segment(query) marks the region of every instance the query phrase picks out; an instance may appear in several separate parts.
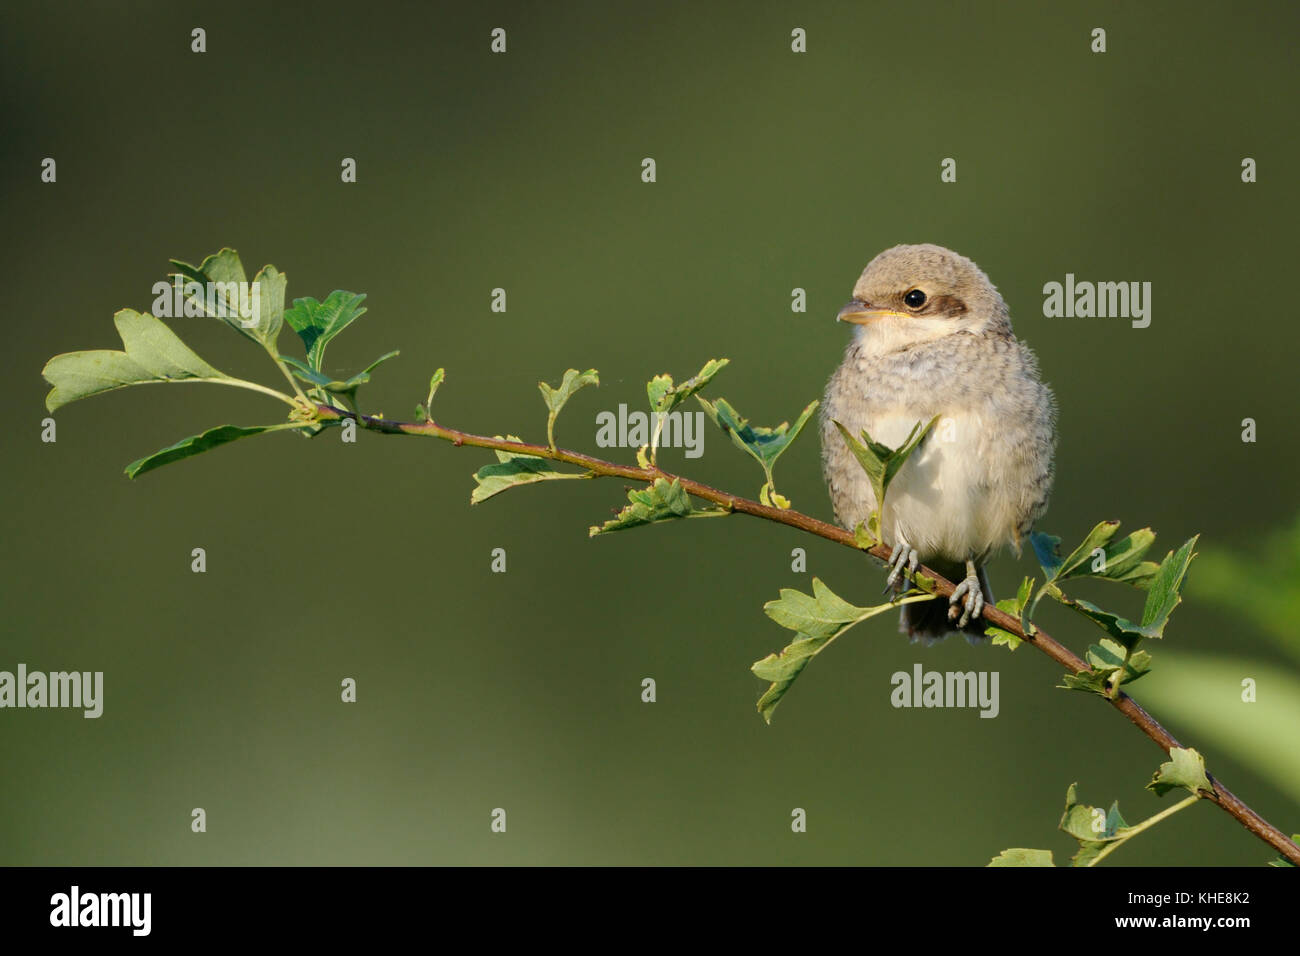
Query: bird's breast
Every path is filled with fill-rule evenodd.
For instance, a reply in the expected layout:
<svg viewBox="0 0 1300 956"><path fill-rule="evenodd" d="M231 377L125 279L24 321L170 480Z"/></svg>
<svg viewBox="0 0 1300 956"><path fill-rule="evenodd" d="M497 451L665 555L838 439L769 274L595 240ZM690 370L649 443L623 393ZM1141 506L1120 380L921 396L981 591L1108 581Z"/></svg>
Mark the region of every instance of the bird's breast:
<svg viewBox="0 0 1300 956"><path fill-rule="evenodd" d="M891 545L901 536L925 558L964 559L985 555L1006 540L1015 520L1013 496L1000 488L991 470L992 424L975 411L943 411L931 432L898 473L887 490L882 532ZM855 434L865 428L872 439L893 448L901 447L919 421L923 426L935 413L931 409L881 409L844 424ZM857 512L855 520L864 520L875 504L865 475L853 460L851 468L840 468L834 494L837 513Z"/></svg>

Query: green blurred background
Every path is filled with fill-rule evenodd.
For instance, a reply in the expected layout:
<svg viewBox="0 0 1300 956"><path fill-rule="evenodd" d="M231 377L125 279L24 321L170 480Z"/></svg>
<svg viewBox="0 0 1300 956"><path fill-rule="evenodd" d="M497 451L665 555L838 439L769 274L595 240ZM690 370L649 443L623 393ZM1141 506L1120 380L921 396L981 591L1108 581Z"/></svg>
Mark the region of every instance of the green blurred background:
<svg viewBox="0 0 1300 956"><path fill-rule="evenodd" d="M250 270L271 261L289 276L289 297L365 291L370 311L330 348L338 372L400 347L362 398L391 417L410 417L434 367L447 367L436 417L466 430L544 437L545 413L535 385L572 367L601 369L602 386L574 398L557 427L562 443L594 451L595 413L641 403L652 373L690 374L712 355L733 360L712 388L759 424L790 419L822 389L848 338L832 319L869 258L897 242L938 242L973 257L997 283L1060 401L1059 478L1044 528L1074 542L1103 517L1157 529L1159 556L1197 532L1218 576L1197 566L1149 677L1134 691L1242 797L1288 833L1300 828L1294 599L1258 616L1235 610L1252 592L1230 585L1234 561L1256 561L1295 514L1295 325L1288 293L1295 257L1295 4L909 3L351 4L297 9L265 4L4 5L0 63L6 280L3 603L2 668L104 670L106 712L0 711L0 862L15 864L982 864L1008 845L1074 850L1056 827L1068 785L1139 820L1168 804L1142 789L1162 757L1152 743L1097 699L1054 689L1060 669L1030 649L908 646L891 616L857 628L807 670L767 727L753 707L764 686L747 668L788 636L760 611L782 586L808 589L814 573L855 604L873 603L883 573L849 550L760 521L689 522L588 541L585 530L624 500L618 481L525 488L470 508L471 472L492 456L433 442L361 434L356 445L271 435L127 481L125 463L213 424L275 421L281 412L258 395L204 387L128 389L59 411L57 444L41 444L42 364L58 351L119 347L110 316L122 306L147 310L168 263L236 246ZM1109 864L1258 864L1274 855L1225 814L1203 804L1131 842ZM999 670L1002 714L891 708L889 676L920 661L930 670ZM1153 322L1042 318L1043 283L1077 278L1153 282ZM264 356L215 321L180 318L173 327L218 368L275 383ZM665 451L664 466L754 496L761 472L713 431L699 461ZM782 459L777 477L797 508L830 519L813 430ZM1040 623L1080 653L1100 632L1050 606ZM1078 594L1136 614L1139 594L1096 583ZM1003 556L991 571L1001 597L1034 565ZM1259 703L1239 703L1241 678L1259 679ZM508 54L489 54L489 30L507 28ZM338 182L342 157L358 159L359 183ZM358 680L358 703L339 703L339 681ZM507 288L508 313L489 312L490 290ZM958 159L958 183L939 182L942 158ZM57 159L58 184L38 180L43 157ZM1240 182L1244 156L1259 161L1259 183ZM206 808L208 833L190 833L191 808ZM808 811L808 833L790 833L791 808ZM508 834L489 832L494 807L508 810ZM808 289L808 313L790 312L792 288ZM508 573L489 573L494 547L508 550ZM792 28L807 29L808 53L790 53ZM189 52L194 26L207 29L207 54ZM207 549L208 573L190 573L193 547ZM1109 32L1104 56L1088 50L1095 26ZM790 571L795 546L808 549L808 574ZM645 156L657 159L658 183L639 181ZM658 681L658 703L639 700L645 676ZM1244 417L1258 421L1258 443L1240 441Z"/></svg>

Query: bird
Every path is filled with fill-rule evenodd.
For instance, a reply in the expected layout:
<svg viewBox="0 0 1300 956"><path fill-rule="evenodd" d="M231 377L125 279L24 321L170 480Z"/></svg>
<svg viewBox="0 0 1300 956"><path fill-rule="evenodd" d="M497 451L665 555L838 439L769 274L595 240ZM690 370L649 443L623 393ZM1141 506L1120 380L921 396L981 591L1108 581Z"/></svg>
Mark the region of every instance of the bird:
<svg viewBox="0 0 1300 956"><path fill-rule="evenodd" d="M837 522L852 531L877 508L873 487L836 425L894 449L904 444L913 428L939 418L888 485L878 536L892 548L885 590L902 591L920 563L958 584L946 605L941 599L903 604L900 630L913 641L929 645L960 631L974 644L985 635L984 606L994 603L985 564L1005 546L1019 555L1022 540L1047 509L1054 478L1056 403L1052 391L1042 382L1034 353L1013 335L1007 304L987 276L970 258L934 244L901 244L885 250L870 261L853 287L852 300L839 311L836 320L856 326L841 364L830 377L820 411L823 471Z"/></svg>

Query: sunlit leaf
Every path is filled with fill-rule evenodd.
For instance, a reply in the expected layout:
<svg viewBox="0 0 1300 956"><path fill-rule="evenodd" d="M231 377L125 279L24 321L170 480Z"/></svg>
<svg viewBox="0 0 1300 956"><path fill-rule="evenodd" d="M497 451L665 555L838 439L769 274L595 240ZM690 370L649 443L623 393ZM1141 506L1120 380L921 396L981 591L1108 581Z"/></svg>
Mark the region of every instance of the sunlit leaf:
<svg viewBox="0 0 1300 956"><path fill-rule="evenodd" d="M797 632L799 637L777 653L771 654L752 665L751 670L758 678L773 682L756 705L764 718L769 724L775 709L794 681L811 660L843 632L860 622L905 604L933 598L927 594L907 596L900 600L872 607L857 607L843 600L818 578L812 580L813 591L811 595L792 589L781 589L780 598L764 605L764 612L783 627Z"/></svg>
<svg viewBox="0 0 1300 956"><path fill-rule="evenodd" d="M837 421L833 422L846 444L865 472L874 491L877 509L882 508L889 485L911 455L919 446L941 416L936 416L927 423L917 423L899 448L894 449L873 440L864 429L861 433L861 441L854 437L843 424Z"/></svg>
<svg viewBox="0 0 1300 956"><path fill-rule="evenodd" d="M236 440L286 428L284 424L277 425L247 426L222 425L209 429L199 434L187 437L174 444L129 464L125 469L126 476L133 479L147 472L171 463L191 457Z"/></svg>
<svg viewBox="0 0 1300 956"><path fill-rule="evenodd" d="M594 477L590 472L559 472L550 460L526 454L496 450L498 462L480 468L474 475L476 486L471 495L471 504L477 504L503 491L522 485L557 479L581 479ZM520 442L520 438L510 435L504 440Z"/></svg>
<svg viewBox="0 0 1300 956"><path fill-rule="evenodd" d="M589 385L599 385L599 378L596 369L589 369L583 372L571 368L566 371L559 386L553 387L545 382L539 382L539 389L549 410L547 428L550 447L554 449L554 424L560 412L575 392Z"/></svg>
<svg viewBox="0 0 1300 956"><path fill-rule="evenodd" d="M1135 623L1119 615L1106 611L1087 601L1058 597L1061 602L1091 620L1126 647L1133 646L1143 638L1161 638L1171 615L1181 601L1180 590L1190 562L1195 557L1194 548L1198 537L1192 537L1176 552L1170 552L1149 581L1147 597L1140 621Z"/></svg>
<svg viewBox="0 0 1300 956"><path fill-rule="evenodd" d="M183 290L187 301L197 303L203 312L219 319L237 331L273 350L285 315L284 304L286 278L272 266L265 266L255 277L253 286L247 287L246 274L237 253L225 247L219 253L209 256L197 267L179 260L170 260L181 275L200 285L197 295L187 283Z"/></svg>
<svg viewBox="0 0 1300 956"><path fill-rule="evenodd" d="M651 486L629 492L629 504L622 509L616 517L599 526L590 526L589 536L612 532L679 518L715 517L728 515L728 511L714 508L698 509L692 507L689 496L676 478L671 482L659 477Z"/></svg>
<svg viewBox="0 0 1300 956"><path fill-rule="evenodd" d="M656 375L647 385L647 394L652 412L668 413L682 402L706 386L719 371L729 363L729 359L710 359L696 375L678 385L674 384L673 378L667 374Z"/></svg>
<svg viewBox="0 0 1300 956"><path fill-rule="evenodd" d="M293 301L293 307L284 313L284 318L304 342L309 367L321 371L325 352L328 343L368 310L362 304L367 295L340 290L335 290L322 302L310 297L298 298Z"/></svg>
<svg viewBox="0 0 1300 956"><path fill-rule="evenodd" d="M1018 619L1029 600L1034 588L1034 579L1025 576L1015 597L1002 599L996 603L997 608ZM986 636L992 637L992 645L1004 645L1013 652L1024 641L1019 635L987 623Z"/></svg>
<svg viewBox="0 0 1300 956"><path fill-rule="evenodd" d="M1079 849L1071 860L1072 867L1085 867L1092 864L1109 843L1113 843L1127 838L1128 826L1120 813L1117 801L1112 803L1109 811L1102 812L1099 808L1078 803L1076 799L1076 785L1072 784L1068 789L1066 807L1059 825L1060 829L1079 841Z"/></svg>
<svg viewBox="0 0 1300 956"><path fill-rule="evenodd" d="M53 387L46 399L47 409L53 411L71 402L100 393L132 385L190 380L231 381L230 377L211 366L185 345L163 322L151 315L124 309L115 314L114 321L126 351L100 350L65 353L52 357L41 373Z"/></svg>
<svg viewBox="0 0 1300 956"><path fill-rule="evenodd" d="M1170 760L1161 764L1147 787L1160 796L1174 789L1184 788L1194 794L1202 791L1210 793L1214 792L1206 774L1204 760L1200 753L1194 749L1186 748L1174 748L1169 752Z"/></svg>
<svg viewBox="0 0 1300 956"><path fill-rule="evenodd" d="M1047 850L1016 848L1011 848L1003 851L996 857L991 860L987 867L1050 867L1054 866L1052 851Z"/></svg>

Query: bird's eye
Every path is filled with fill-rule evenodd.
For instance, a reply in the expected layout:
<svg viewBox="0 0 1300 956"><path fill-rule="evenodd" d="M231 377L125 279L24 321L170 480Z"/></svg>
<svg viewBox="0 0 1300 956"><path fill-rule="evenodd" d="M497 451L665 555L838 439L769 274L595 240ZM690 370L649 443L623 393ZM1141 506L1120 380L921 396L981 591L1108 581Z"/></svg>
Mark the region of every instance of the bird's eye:
<svg viewBox="0 0 1300 956"><path fill-rule="evenodd" d="M927 299L926 295L921 289L912 289L905 294L903 298L904 303L910 308L917 309L924 305Z"/></svg>

